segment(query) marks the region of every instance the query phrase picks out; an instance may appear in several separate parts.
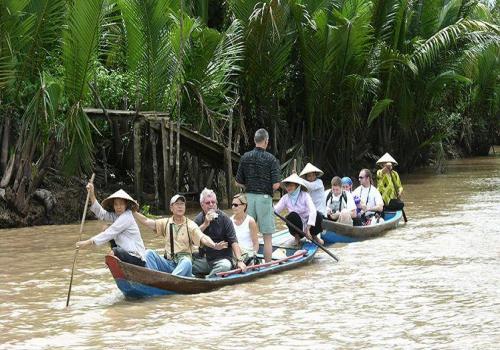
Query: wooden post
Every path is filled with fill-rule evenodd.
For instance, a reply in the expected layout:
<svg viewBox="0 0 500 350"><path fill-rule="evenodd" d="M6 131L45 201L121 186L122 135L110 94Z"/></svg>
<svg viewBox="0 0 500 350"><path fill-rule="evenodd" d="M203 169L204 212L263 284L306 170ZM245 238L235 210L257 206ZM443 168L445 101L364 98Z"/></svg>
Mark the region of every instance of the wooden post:
<svg viewBox="0 0 500 350"><path fill-rule="evenodd" d="M152 126L151 123L153 122L149 122L150 124L150 139L152 150L152 159L153 173L154 193L155 197L154 202L155 208L158 209L159 207L159 188L158 171L157 148L157 136L156 132Z"/></svg>
<svg viewBox="0 0 500 350"><path fill-rule="evenodd" d="M171 191L171 179L169 171L170 167L169 160L169 143L167 127L168 119L163 119L161 123L162 148L163 160L163 172L164 194L164 202L165 210L168 210L169 206L169 199Z"/></svg>
<svg viewBox="0 0 500 350"><path fill-rule="evenodd" d="M228 143L225 152L225 159L226 165L225 169L226 173L226 184L227 200L227 204L228 208L231 208L232 199L233 195L232 188L233 184L232 161L231 156L232 136L233 132L232 128L233 124L233 113L232 109L229 118Z"/></svg>
<svg viewBox="0 0 500 350"><path fill-rule="evenodd" d="M134 184L135 194L136 200L140 202L142 198L142 174L141 153L142 125L142 121L136 119L134 122L134 128L133 132L134 138L133 143L134 141Z"/></svg>
<svg viewBox="0 0 500 350"><path fill-rule="evenodd" d="M176 192L180 192L180 177L182 176L180 166L180 159L181 155L180 148L180 119L177 120L176 141Z"/></svg>

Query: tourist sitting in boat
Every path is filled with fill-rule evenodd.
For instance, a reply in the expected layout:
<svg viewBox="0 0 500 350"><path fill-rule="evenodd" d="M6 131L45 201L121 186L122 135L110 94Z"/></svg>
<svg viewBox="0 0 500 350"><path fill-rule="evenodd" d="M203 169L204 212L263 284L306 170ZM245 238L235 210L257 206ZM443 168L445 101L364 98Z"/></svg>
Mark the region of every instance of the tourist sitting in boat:
<svg viewBox="0 0 500 350"><path fill-rule="evenodd" d="M354 225L359 226L365 224L366 220L369 220L376 212L381 213L383 210L384 203L381 195L377 188L373 186L373 177L371 171L367 169L362 169L359 174L360 186L353 191L353 195L359 197L361 201L361 216L360 220L354 220Z"/></svg>
<svg viewBox="0 0 500 350"><path fill-rule="evenodd" d="M208 278L214 277L220 272L225 272L231 270L235 265L246 272L246 267L231 219L223 212L217 209L217 200L215 191L205 188L200 195L200 202L202 210L194 219L195 223L199 226L201 230L215 242L220 242L225 241L229 244L227 248L220 250L215 250L209 246L200 247L201 256L193 261L193 273L196 275L207 275ZM232 260L236 258L236 265Z"/></svg>
<svg viewBox="0 0 500 350"><path fill-rule="evenodd" d="M310 163L307 163L303 170L301 171L300 176L305 179L304 183L308 190L309 195L310 195L315 206L316 210L320 212L322 216L326 216L325 195L325 190L323 182L320 178L323 174L321 170Z"/></svg>
<svg viewBox="0 0 500 350"><path fill-rule="evenodd" d="M342 189L343 191L347 192L352 193L352 189L353 183L350 177L344 177L341 179Z"/></svg>
<svg viewBox="0 0 500 350"><path fill-rule="evenodd" d="M141 266L145 266L145 247L137 224L133 216L132 211L138 210L138 203L124 191L120 190L111 195L102 202L102 207L97 201L92 183L88 183L87 188L91 202L90 210L95 214L98 219L112 224L100 233L87 240L76 242L76 249L92 247L94 245L99 246L112 241L112 250L109 254L114 255L125 262Z"/></svg>
<svg viewBox="0 0 500 350"><path fill-rule="evenodd" d="M274 207L275 213L281 213L284 209L288 209L288 214L285 218L295 226L302 229L308 239L323 244L323 241L318 234L322 232L322 214L317 211L314 205L311 197L307 192L307 188L304 183L304 180L296 174L293 174L282 181L282 185L285 186L287 192ZM287 224L289 231L295 238L295 245L299 246L301 234L294 229L291 225Z"/></svg>
<svg viewBox="0 0 500 350"><path fill-rule="evenodd" d="M353 219L356 218L356 206L353 197L351 193L343 190L341 178L335 175L331 182L331 189L326 197L326 204L327 218L333 221L353 226Z"/></svg>
<svg viewBox="0 0 500 350"><path fill-rule="evenodd" d="M399 174L392 168L398 164L395 160L389 153L385 153L377 162L378 165L383 167L377 171L377 188L381 194L384 202L384 210L394 211L403 209L404 204L400 199L403 192L403 187L402 187Z"/></svg>
<svg viewBox="0 0 500 350"><path fill-rule="evenodd" d="M177 194L172 197L170 201L170 209L173 217L154 220L148 218L137 212L134 213L135 218L141 223L152 229L156 233L165 237L165 253L164 257L160 256L156 251L148 249L146 252L146 267L151 269L169 273L173 275L192 277L193 246L202 244L216 250L221 250L227 248L227 242L222 241L214 243L212 239L203 233L195 222L185 217L186 203L185 197Z"/></svg>
<svg viewBox="0 0 500 350"><path fill-rule="evenodd" d="M232 210L233 214L231 218L236 234L237 238L245 264L248 265L254 262L257 253L259 249L258 228L254 218L247 214L247 199L245 194L241 193L234 196L232 202Z"/></svg>

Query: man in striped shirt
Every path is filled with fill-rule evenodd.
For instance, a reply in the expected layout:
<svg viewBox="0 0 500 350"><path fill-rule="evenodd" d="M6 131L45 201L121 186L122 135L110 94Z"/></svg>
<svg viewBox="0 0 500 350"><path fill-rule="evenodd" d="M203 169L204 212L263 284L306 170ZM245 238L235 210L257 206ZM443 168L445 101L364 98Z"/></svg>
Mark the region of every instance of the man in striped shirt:
<svg viewBox="0 0 500 350"><path fill-rule="evenodd" d="M271 261L272 255L272 235L275 230L272 199L273 197L273 192L279 188L281 176L279 162L272 154L266 151L269 141L269 133L264 129L258 129L254 135L255 148L242 156L240 162L236 177L236 185L246 190L248 204L247 213L256 220L260 231L264 238L264 257L266 262Z"/></svg>

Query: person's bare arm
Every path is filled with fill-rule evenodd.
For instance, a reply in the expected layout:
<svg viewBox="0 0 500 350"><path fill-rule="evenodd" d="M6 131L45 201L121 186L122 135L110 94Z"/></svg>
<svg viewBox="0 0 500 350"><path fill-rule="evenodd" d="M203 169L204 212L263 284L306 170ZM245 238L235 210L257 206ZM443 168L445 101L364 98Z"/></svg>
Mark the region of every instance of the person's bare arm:
<svg viewBox="0 0 500 350"><path fill-rule="evenodd" d="M251 218L249 223L251 236L254 251L257 253L259 250L258 230L258 227L254 219L252 218Z"/></svg>
<svg viewBox="0 0 500 350"><path fill-rule="evenodd" d="M156 221L148 218L142 214L136 211L134 211L133 214L135 219L142 224L153 230L157 229L156 228Z"/></svg>

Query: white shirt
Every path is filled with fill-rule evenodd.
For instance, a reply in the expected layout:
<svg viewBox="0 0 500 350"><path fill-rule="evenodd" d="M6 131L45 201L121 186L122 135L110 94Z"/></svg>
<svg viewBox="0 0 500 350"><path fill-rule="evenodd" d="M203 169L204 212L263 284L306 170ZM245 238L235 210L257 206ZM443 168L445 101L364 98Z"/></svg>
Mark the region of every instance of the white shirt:
<svg viewBox="0 0 500 350"><path fill-rule="evenodd" d="M250 220L251 216L246 214L246 217L240 225L235 224L234 214L231 218L236 234L238 242L241 248L253 251L253 244L250 227Z"/></svg>
<svg viewBox="0 0 500 350"><path fill-rule="evenodd" d="M321 179L317 179L312 182L305 180L303 181L308 190L311 197L314 205L318 211L324 215L326 215L326 202L325 191L323 183Z"/></svg>
<svg viewBox="0 0 500 350"><path fill-rule="evenodd" d="M382 207L384 203L380 192L372 185L366 188L362 186L360 186L354 190L352 194L359 197L361 200L361 204L365 204L368 208L372 208L381 205ZM366 214L370 215L375 213L372 211L368 211Z"/></svg>
<svg viewBox="0 0 500 350"><path fill-rule="evenodd" d="M339 196L335 196L331 189L324 192L327 199L326 205L331 209L333 213L337 212L339 208L341 197L342 201L341 209L343 210L345 209L350 212L356 209L356 207L353 196L350 192L342 191ZM327 198L329 193L331 193L331 198ZM345 194L345 198L344 200L343 194Z"/></svg>
<svg viewBox="0 0 500 350"><path fill-rule="evenodd" d="M107 228L107 229L91 238L96 245L101 245L113 239L114 239L117 245L132 255L144 260L145 254L145 247L141 236L140 231L131 211L127 210L122 214L118 216L116 213L106 211L96 200L89 209L95 214L98 219L111 223L113 224Z"/></svg>

